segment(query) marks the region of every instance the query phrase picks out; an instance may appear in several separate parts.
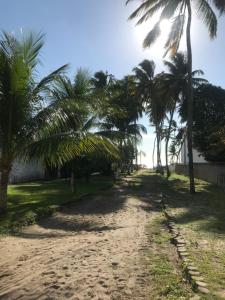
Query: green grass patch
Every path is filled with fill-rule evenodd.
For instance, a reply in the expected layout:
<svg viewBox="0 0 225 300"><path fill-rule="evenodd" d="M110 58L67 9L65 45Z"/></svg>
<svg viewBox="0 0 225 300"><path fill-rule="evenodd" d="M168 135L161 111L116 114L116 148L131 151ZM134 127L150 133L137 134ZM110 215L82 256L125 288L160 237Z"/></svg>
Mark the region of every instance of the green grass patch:
<svg viewBox="0 0 225 300"><path fill-rule="evenodd" d="M224 189L204 181L196 179L196 194L192 195L189 192L189 183L188 178L182 175L173 174L169 180L162 176L153 174L150 178L157 186L157 193L162 193L165 201L169 206L169 210L175 217L176 223L181 230L187 242L187 247L194 262L204 276L209 288L212 292L225 291L225 241L225 196ZM201 299L222 299L221 297L214 295Z"/></svg>
<svg viewBox="0 0 225 300"><path fill-rule="evenodd" d="M83 195L96 193L104 189L111 187L113 183L111 179L107 178L93 178L91 182L87 183L82 181L77 182L76 192L72 194L69 182L64 180L58 180L46 182L36 182L13 185L9 186L8 197L8 211L6 215L0 217L0 234L8 234L19 230L23 226L33 224L40 218L51 215L54 211L59 210L62 205L76 200Z"/></svg>
<svg viewBox="0 0 225 300"><path fill-rule="evenodd" d="M149 225L147 230L150 234L150 237L152 246L150 250L148 250L146 258L148 262L148 268L151 275L151 295L150 299L167 299L171 300L186 299L190 299L191 295L193 294L190 287L187 282L184 281L182 277L182 272L181 265L178 263L176 250L174 246L171 245L170 240L171 237L169 233L164 224L165 220L164 216L160 212Z"/></svg>
<svg viewBox="0 0 225 300"><path fill-rule="evenodd" d="M225 196L225 192L223 188L217 186L201 180L196 179L196 194L192 195L189 192L189 181L187 177L182 175L174 174L168 179L152 171L144 171L133 179L134 183L130 183L130 187L142 193L148 193L150 198L155 199L163 199L168 204L170 212L174 215L177 225L181 230L187 243L187 247L193 261L204 277L209 289L217 294L206 296L201 295L201 300L224 299L219 294L225 295ZM174 263L171 264L171 257L168 262L169 255L173 250L168 246L167 235L160 227L154 226L148 230L152 231L155 247L149 251L150 261L152 261L150 268L153 272L155 291L150 299L182 299L178 291L181 291L182 283L179 284L180 277L174 276L173 269ZM160 290L161 296L156 292ZM172 275L167 275L170 270ZM169 295L165 296L166 292Z"/></svg>

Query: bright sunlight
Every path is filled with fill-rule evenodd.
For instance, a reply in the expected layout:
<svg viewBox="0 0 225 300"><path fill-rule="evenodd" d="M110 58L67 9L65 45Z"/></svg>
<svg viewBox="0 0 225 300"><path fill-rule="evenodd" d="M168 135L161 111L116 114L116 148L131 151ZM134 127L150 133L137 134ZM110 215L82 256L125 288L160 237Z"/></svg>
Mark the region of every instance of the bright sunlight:
<svg viewBox="0 0 225 300"><path fill-rule="evenodd" d="M162 20L160 24L161 34L160 36L154 45L148 50L146 51L150 51L150 52L153 57L160 58L164 55L164 45L166 41L171 28L171 23L169 20L165 19L163 20ZM139 26L135 26L135 34L139 43L140 43L142 47L143 41L150 30L152 26L151 25L156 23L158 19L158 17L153 17L151 21L151 23L147 22Z"/></svg>

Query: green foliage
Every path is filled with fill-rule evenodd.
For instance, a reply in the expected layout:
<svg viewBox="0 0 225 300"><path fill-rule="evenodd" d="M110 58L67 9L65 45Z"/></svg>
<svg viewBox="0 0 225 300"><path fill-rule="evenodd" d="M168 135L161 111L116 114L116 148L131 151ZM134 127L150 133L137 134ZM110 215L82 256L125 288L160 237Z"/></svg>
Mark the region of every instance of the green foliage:
<svg viewBox="0 0 225 300"><path fill-rule="evenodd" d="M225 90L219 87L218 87L209 84L205 85L201 85L198 89L194 90L194 125L193 129L194 133L194 145L199 152L204 156L206 160L220 162L225 162L225 152L224 133L225 121L224 117L225 113Z"/></svg>
<svg viewBox="0 0 225 300"><path fill-rule="evenodd" d="M67 66L63 66L37 82L36 74L39 61L40 51L43 46L43 35L39 34L31 34L17 38L9 34L4 33L0 42L0 147L1 151L0 162L0 171L2 174L0 184L0 212L6 210L7 202L7 188L9 177L13 162L16 158L22 161L33 159L37 160L53 165L61 165L67 161L83 155L89 156L94 154L109 157L116 160L119 159L119 154L118 149L114 143L106 137L94 132L96 115L93 110L92 99L92 89L90 77L86 70L79 69L76 74L73 82L65 76L63 76Z"/></svg>

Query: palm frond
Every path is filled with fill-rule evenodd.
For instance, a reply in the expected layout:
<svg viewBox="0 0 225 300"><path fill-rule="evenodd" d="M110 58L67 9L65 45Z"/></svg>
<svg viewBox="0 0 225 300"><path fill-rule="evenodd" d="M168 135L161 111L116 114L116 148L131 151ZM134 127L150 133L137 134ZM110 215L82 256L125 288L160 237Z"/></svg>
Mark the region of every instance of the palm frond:
<svg viewBox="0 0 225 300"><path fill-rule="evenodd" d="M206 25L208 29L211 38L212 38L216 37L217 31L217 18L215 14L208 1L206 0L197 0L196 2L198 14L199 16L203 21Z"/></svg>
<svg viewBox="0 0 225 300"><path fill-rule="evenodd" d="M152 17L156 12L157 14L157 11L161 10L164 5L165 7L165 2L171 2L169 1L159 1L157 4L156 2L154 6L153 6L144 13L143 14L141 18L140 18L136 24L136 25L140 25L141 24Z"/></svg>
<svg viewBox="0 0 225 300"><path fill-rule="evenodd" d="M68 67L67 63L51 73L45 77L38 83L33 91L34 94L37 94L41 92L50 91L49 86L49 84L54 84L59 78L62 74L64 74Z"/></svg>
<svg viewBox="0 0 225 300"><path fill-rule="evenodd" d="M175 0L171 1L167 1L166 5L164 2L164 7L162 11L160 16L160 20L167 19L168 19L172 18L175 13L176 15L176 12L180 6L181 5L182 5L181 1L179 0Z"/></svg>
<svg viewBox="0 0 225 300"><path fill-rule="evenodd" d="M223 0L213 0L213 2L215 6L218 10L221 16L224 12L225 14L225 1Z"/></svg>
<svg viewBox="0 0 225 300"><path fill-rule="evenodd" d="M133 19L139 16L146 11L152 8L152 6L153 6L159 2L158 0L144 0L142 4L130 15L129 19ZM133 0L127 0L126 3L127 4Z"/></svg>
<svg viewBox="0 0 225 300"><path fill-rule="evenodd" d="M152 30L148 33L144 40L143 45L144 48L150 47L157 39L160 36L161 32L160 25L160 21L158 21L154 26Z"/></svg>
<svg viewBox="0 0 225 300"><path fill-rule="evenodd" d="M31 69L35 69L34 68L39 62L39 57L40 51L42 48L44 44L44 37L45 35L40 32L36 34L32 32L27 35L23 35L23 38L21 42L20 43L20 50L24 59L25 63L29 65Z"/></svg>
<svg viewBox="0 0 225 300"><path fill-rule="evenodd" d="M183 14L179 14L178 16L174 18L169 36L165 45L166 51L164 55L165 56L167 55L168 51L171 51L173 56L174 55L176 54L180 44L181 37L182 37L185 20L185 15Z"/></svg>
<svg viewBox="0 0 225 300"><path fill-rule="evenodd" d="M47 162L51 165L55 165L62 164L75 158L81 156L86 155L86 156L95 154L111 158L112 159L119 159L120 157L118 149L109 139L93 133L72 133L70 134L60 134L53 136L47 137L33 143L27 146L21 154L24 160L28 160L31 158L40 161Z"/></svg>

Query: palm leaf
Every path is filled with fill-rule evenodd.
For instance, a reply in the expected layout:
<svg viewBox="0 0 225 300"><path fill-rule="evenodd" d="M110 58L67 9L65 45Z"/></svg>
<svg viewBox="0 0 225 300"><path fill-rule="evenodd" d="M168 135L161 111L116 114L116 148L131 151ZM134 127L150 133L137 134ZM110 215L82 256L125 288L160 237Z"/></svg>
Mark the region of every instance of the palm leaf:
<svg viewBox="0 0 225 300"><path fill-rule="evenodd" d="M217 18L208 1L206 0L197 0L196 2L198 14L199 16L203 21L206 25L207 27L211 38L213 38L216 36L217 32Z"/></svg>
<svg viewBox="0 0 225 300"><path fill-rule="evenodd" d="M160 25L160 21L158 21L154 26L152 30L148 33L144 40L143 45L144 48L150 47L157 39L160 36L161 32Z"/></svg>

